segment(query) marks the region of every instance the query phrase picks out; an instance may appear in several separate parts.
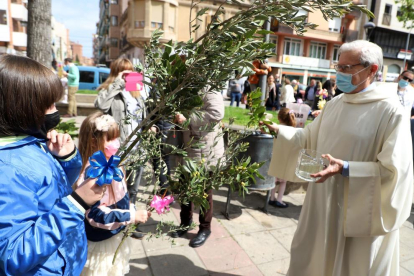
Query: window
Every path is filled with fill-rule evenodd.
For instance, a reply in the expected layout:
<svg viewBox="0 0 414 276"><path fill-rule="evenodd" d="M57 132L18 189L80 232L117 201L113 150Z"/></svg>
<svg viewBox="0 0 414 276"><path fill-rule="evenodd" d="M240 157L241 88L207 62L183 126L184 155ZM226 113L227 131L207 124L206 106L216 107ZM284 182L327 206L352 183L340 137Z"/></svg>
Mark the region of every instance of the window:
<svg viewBox="0 0 414 276"><path fill-rule="evenodd" d="M402 16L401 8L399 7L397 11L397 16Z"/></svg>
<svg viewBox="0 0 414 276"><path fill-rule="evenodd" d="M392 5L390 4L386 4L385 6L384 13L387 14L391 15L392 9Z"/></svg>
<svg viewBox="0 0 414 276"><path fill-rule="evenodd" d="M326 49L326 45L325 43L311 42L310 49L310 54L309 56L313 58L324 59L325 59Z"/></svg>
<svg viewBox="0 0 414 276"><path fill-rule="evenodd" d="M80 71L80 77L79 82L86 83L94 83L94 72L92 71Z"/></svg>
<svg viewBox="0 0 414 276"><path fill-rule="evenodd" d="M306 20L305 18L303 22L307 22L307 20L308 12L302 9L299 9L297 14L296 17L302 16L306 16Z"/></svg>
<svg viewBox="0 0 414 276"><path fill-rule="evenodd" d="M118 0L110 0L110 4L118 4Z"/></svg>
<svg viewBox="0 0 414 276"><path fill-rule="evenodd" d="M270 38L270 42L274 44L275 44L275 46L273 50L273 52L277 54L277 53L278 37L276 36L271 36Z"/></svg>
<svg viewBox="0 0 414 276"><path fill-rule="evenodd" d="M388 73L398 74L399 75L401 71L401 70L400 66L399 66L395 64L391 64L393 65L389 65L388 68Z"/></svg>
<svg viewBox="0 0 414 276"><path fill-rule="evenodd" d="M339 53L338 55L339 51L339 47L341 46L334 46L333 51L332 61L337 62L339 59Z"/></svg>
<svg viewBox="0 0 414 276"><path fill-rule="evenodd" d="M111 25L114 26L118 26L118 16L111 16Z"/></svg>
<svg viewBox="0 0 414 276"><path fill-rule="evenodd" d="M135 21L135 28L144 28L145 26L145 21Z"/></svg>
<svg viewBox="0 0 414 276"><path fill-rule="evenodd" d="M118 38L111 38L110 43L111 47L118 47Z"/></svg>
<svg viewBox="0 0 414 276"><path fill-rule="evenodd" d="M6 10L0 10L0 25L7 25L7 14Z"/></svg>
<svg viewBox="0 0 414 276"><path fill-rule="evenodd" d="M285 42L284 53L285 55L289 55L300 56L301 54L301 40L295 39L285 38Z"/></svg>
<svg viewBox="0 0 414 276"><path fill-rule="evenodd" d="M105 82L109 75L108 73L104 73L100 72L99 75L99 84L101 84Z"/></svg>
<svg viewBox="0 0 414 276"><path fill-rule="evenodd" d="M341 27L341 23L342 19L338 17L331 19L328 21L329 31L334 32L338 32L336 33L340 32Z"/></svg>
<svg viewBox="0 0 414 276"><path fill-rule="evenodd" d="M163 21L164 11L163 6L164 8L164 2L156 1L151 1L151 20L152 18L151 24L151 28L161 28L162 30L163 25ZM168 24L168 22L165 23Z"/></svg>
<svg viewBox="0 0 414 276"><path fill-rule="evenodd" d="M162 29L163 27L163 23L161 22L151 22L151 28L157 28Z"/></svg>

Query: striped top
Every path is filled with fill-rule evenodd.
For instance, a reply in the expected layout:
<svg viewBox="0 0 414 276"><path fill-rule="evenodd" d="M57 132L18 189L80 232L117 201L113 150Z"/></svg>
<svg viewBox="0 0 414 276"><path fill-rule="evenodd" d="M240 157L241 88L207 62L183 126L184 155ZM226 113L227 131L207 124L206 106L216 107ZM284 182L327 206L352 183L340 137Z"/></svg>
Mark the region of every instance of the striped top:
<svg viewBox="0 0 414 276"><path fill-rule="evenodd" d="M127 187L124 178L121 182L113 181L111 185L108 185L105 193L102 199L90 208L85 215L85 226L87 239L94 242L101 241L108 239L122 231L126 226L126 225L135 223L135 206L129 202L129 197L127 191ZM84 181L84 171L80 176L78 182L78 186Z"/></svg>

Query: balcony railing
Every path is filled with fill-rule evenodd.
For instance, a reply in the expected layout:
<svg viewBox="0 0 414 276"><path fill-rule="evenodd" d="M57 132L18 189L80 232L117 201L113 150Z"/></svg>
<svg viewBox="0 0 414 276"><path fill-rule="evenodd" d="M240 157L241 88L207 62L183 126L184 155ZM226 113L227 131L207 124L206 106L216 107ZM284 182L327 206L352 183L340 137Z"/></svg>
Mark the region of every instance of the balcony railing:
<svg viewBox="0 0 414 276"><path fill-rule="evenodd" d="M28 11L23 4L16 4L12 3L11 6L11 12L12 18L17 19L23 21L28 21Z"/></svg>
<svg viewBox="0 0 414 276"><path fill-rule="evenodd" d="M27 35L26 33L18 32L13 32L13 42L14 46L27 47Z"/></svg>
<svg viewBox="0 0 414 276"><path fill-rule="evenodd" d="M384 13L383 15L382 24L388 26L392 25L391 24L391 14L386 14Z"/></svg>

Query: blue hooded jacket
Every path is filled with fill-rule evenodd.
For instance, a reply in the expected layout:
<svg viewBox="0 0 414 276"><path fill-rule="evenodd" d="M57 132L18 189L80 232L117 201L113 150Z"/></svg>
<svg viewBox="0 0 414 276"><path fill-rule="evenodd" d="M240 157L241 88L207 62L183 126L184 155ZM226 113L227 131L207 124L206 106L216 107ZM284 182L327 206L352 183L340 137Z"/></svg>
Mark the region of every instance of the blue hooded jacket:
<svg viewBox="0 0 414 276"><path fill-rule="evenodd" d="M0 138L0 264L0 275L79 275L84 267L87 255L87 244L83 220L85 211L70 195L72 191L71 186L78 178L82 163L81 158L78 152L65 160L58 159L52 156L43 141L31 136L25 137L10 137Z"/></svg>

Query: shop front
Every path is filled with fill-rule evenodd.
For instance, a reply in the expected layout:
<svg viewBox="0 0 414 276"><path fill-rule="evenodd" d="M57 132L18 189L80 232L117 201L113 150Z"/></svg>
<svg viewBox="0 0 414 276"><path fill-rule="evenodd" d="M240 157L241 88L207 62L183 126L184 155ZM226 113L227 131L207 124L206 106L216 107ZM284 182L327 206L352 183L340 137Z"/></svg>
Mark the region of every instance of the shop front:
<svg viewBox="0 0 414 276"><path fill-rule="evenodd" d="M275 77L277 79L281 78L284 74L289 80L296 80L303 84L308 85L312 79L323 82L329 79L334 79L336 75L336 71L330 68L330 60L319 59L313 58L296 56L284 55L281 63L271 62L269 64L272 68L272 73Z"/></svg>

